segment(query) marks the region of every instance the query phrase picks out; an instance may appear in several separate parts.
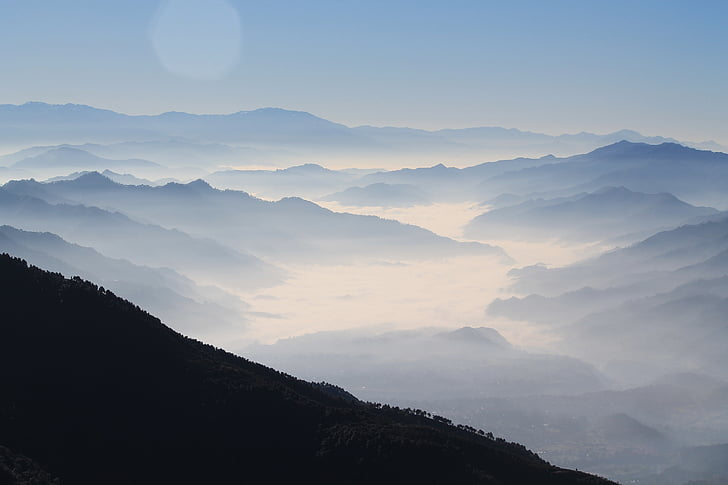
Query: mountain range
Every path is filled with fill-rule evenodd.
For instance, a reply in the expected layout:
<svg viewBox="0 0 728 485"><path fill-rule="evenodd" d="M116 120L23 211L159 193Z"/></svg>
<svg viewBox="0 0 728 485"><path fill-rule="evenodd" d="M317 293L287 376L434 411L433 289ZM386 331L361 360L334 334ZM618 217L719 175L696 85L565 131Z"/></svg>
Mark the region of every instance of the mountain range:
<svg viewBox="0 0 728 485"><path fill-rule="evenodd" d="M421 228L375 217L333 212L299 198L285 198L275 202L262 200L240 191L215 189L201 179L187 184L170 183L159 187L120 185L97 173L90 173L72 180L43 183L32 181L15 181L7 183L1 190L16 197L31 197L52 203L81 204L85 206L102 207L148 223L144 230L160 227L174 228L199 239L210 238L242 254L250 253L282 260L314 260L321 262L362 258L427 258L433 255L488 254L507 259L502 249L478 243L464 243L441 237ZM112 218L128 226L132 223L119 214L86 207L75 212L92 211L99 217ZM55 212L72 210L65 205L53 206ZM154 229L162 235L171 236L175 231ZM33 220L27 210L24 216L26 226ZM63 232L47 229L62 236Z"/></svg>
<svg viewBox="0 0 728 485"><path fill-rule="evenodd" d="M390 207L407 207L427 205L431 204L426 194L415 186L406 184L397 184L375 183L362 187L351 187L343 191L331 194L321 199L325 201L335 201L347 206L367 206Z"/></svg>
<svg viewBox="0 0 728 485"><path fill-rule="evenodd" d="M90 143L111 144L130 142L142 143L193 142L195 148L178 153L184 158L186 153L194 153L199 163L201 153L206 161L225 152L244 158L248 164L257 160L281 162L326 160L332 162L344 160L358 160L360 166L376 157L379 163L394 161L453 161L462 162L495 158L514 153L524 156L551 154L571 155L621 140L652 143L671 142L675 140L658 137L647 137L626 129L605 136L586 133L554 136L496 127L487 127L430 131L408 128L378 127L350 127L329 121L304 112L267 108L222 115L199 115L177 112L170 112L157 115L129 115L83 105L52 105L36 102L20 105L0 105L0 144L32 146L63 143L80 144ZM151 151L138 146L133 158L146 158ZM724 149L712 141L694 145L703 148ZM220 150L220 145L231 145L230 149ZM170 162L151 159L163 163Z"/></svg>
<svg viewBox="0 0 728 485"><path fill-rule="evenodd" d="M546 240L583 241L637 241L662 230L693 222L697 222L709 216L718 216L719 212L713 208L692 206L667 193L655 194L637 193L623 187L604 187L593 192L552 199L533 199L510 206L490 210L472 220L464 229L466 236L476 239Z"/></svg>
<svg viewBox="0 0 728 485"><path fill-rule="evenodd" d="M611 483L596 477L551 466L523 447L471 428L452 426L448 420L419 411L364 403L342 389L330 385L308 383L177 334L134 305L93 284L30 267L21 260L4 255L0 257L0 301L4 314L0 329L0 375L4 387L0 399L0 475L5 483L19 484L29 469L39 483L50 483L54 476L66 483L88 484L165 483L289 483L293 480L309 483L456 483L507 484L538 483L563 484Z"/></svg>
<svg viewBox="0 0 728 485"><path fill-rule="evenodd" d="M559 350L570 355L589 359L624 380L634 376L657 376L668 371L690 371L723 376L728 366L720 345L725 339L725 315L728 308L728 217L720 220L685 226L659 233L631 246L605 253L601 256L560 268L528 267L512 271L515 291L529 296L495 300L488 307L488 314L545 325L560 339Z"/></svg>
<svg viewBox="0 0 728 485"><path fill-rule="evenodd" d="M636 192L653 193L669 193L689 203L722 208L726 206L725 187L728 180L728 154L690 148L674 143L664 143L657 145L620 141L585 154L555 159L548 163L515 171L506 172L483 181L477 189L491 197L504 193L550 198L597 190L606 186L624 187Z"/></svg>
<svg viewBox="0 0 728 485"><path fill-rule="evenodd" d="M331 170L311 163L282 170L229 170L216 172L204 178L217 187L250 190L268 198L294 193L313 199L323 199L350 189L356 193L375 184L403 186L416 191L429 202L477 202L498 209L537 199L549 200L568 199L613 187L646 194L670 194L692 205L728 208L728 200L723 189L728 179L728 154L699 150L671 143L656 145L622 141L583 154L567 157L546 156L537 158L521 158L488 162L461 168L438 164L428 167L373 171Z"/></svg>
<svg viewBox="0 0 728 485"><path fill-rule="evenodd" d="M0 226L0 251L22 258L40 267L67 275L72 275L95 281L121 297L132 300L146 310L152 312L177 330L187 334L217 342L218 332L244 329L246 324L245 314L250 307L237 297L218 288L210 286L204 287L170 269L136 265L126 260L107 257L93 249L69 243L55 234L23 231L9 226Z"/></svg>
<svg viewBox="0 0 728 485"><path fill-rule="evenodd" d="M160 165L149 161L136 159L120 160L112 160L96 156L86 151L75 148L65 147L59 147L50 149L37 155L26 158L17 162L12 165L13 168L24 169L39 169L52 168L57 165L66 168L89 170L120 169L129 170L142 170L155 168L156 169L161 168Z"/></svg>
<svg viewBox="0 0 728 485"><path fill-rule="evenodd" d="M0 188L0 216L5 224L28 231L51 232L71 242L94 248L109 257L127 259L138 264L155 267L169 267L200 282L225 285L232 288L248 288L268 285L280 281L281 273L277 268L250 254L240 252L204 237L196 238L178 230L165 228L157 225L138 222L119 212L73 203L46 191L42 185L31 181L23 182L13 182Z"/></svg>

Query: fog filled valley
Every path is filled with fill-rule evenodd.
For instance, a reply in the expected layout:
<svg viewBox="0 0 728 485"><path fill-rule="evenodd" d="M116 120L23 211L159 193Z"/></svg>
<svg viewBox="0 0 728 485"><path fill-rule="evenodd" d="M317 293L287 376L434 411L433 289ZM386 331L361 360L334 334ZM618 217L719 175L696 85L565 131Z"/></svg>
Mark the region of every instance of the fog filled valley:
<svg viewBox="0 0 728 485"><path fill-rule="evenodd" d="M345 126L304 113L273 109L205 116L177 113L135 117L84 105L0 105L0 251L67 278L77 276L137 305L178 332L307 381L329 383L363 401L421 410L523 445L556 466L582 470L625 484L728 484L728 355L728 153L715 142L693 143L629 132L551 136L492 128L435 131ZM76 285L49 279L47 285Z"/></svg>

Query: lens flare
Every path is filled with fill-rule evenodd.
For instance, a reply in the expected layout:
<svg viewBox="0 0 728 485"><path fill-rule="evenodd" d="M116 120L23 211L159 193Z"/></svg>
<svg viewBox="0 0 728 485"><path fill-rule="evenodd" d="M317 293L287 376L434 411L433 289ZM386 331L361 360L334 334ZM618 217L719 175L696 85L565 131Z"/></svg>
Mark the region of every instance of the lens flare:
<svg viewBox="0 0 728 485"><path fill-rule="evenodd" d="M240 58L241 36L240 19L234 7L224 0L168 0L162 3L152 23L150 35L154 50L160 62L169 72L186 78L202 80L213 80L220 79L230 72L238 63Z"/></svg>

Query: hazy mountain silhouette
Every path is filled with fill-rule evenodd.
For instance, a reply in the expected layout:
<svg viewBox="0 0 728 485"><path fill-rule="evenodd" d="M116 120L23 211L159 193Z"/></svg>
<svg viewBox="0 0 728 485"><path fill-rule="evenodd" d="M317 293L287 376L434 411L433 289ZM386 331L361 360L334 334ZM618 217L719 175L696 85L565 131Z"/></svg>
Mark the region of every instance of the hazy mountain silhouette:
<svg viewBox="0 0 728 485"><path fill-rule="evenodd" d="M646 137L628 130L602 135L583 133L571 135L553 136L494 127L431 131L406 128L349 127L320 118L308 113L274 108L266 108L221 115L198 115L176 112L153 115L132 116L82 105L54 105L33 102L20 105L0 105L0 143L35 145L64 143L77 144L91 143L114 144L122 142L157 143L172 139L201 146L212 145L199 151L195 148L178 151L181 156L198 156L197 162L217 156L230 162L229 155L255 163L255 159L284 162L294 159L312 161L323 158L333 161L345 159L366 162L376 159L379 163L407 160L420 162L427 159L467 161L498 158L515 153L524 156L542 155L546 153L569 155L586 151L623 139L638 142L660 143L676 141L660 137ZM167 164L172 162L151 145L148 150L137 146L132 156L151 159ZM244 149L220 150L213 145L244 145Z"/></svg>
<svg viewBox="0 0 728 485"><path fill-rule="evenodd" d="M23 141L41 137L45 140L60 139L65 143L88 142L151 141L172 136L186 137L203 141L246 141L290 143L294 141L308 144L320 142L322 136L331 143L358 138L344 126L314 116L309 113L272 108L265 108L222 115L197 115L179 112L169 112L152 116L147 115L133 116L83 105L51 105L32 101L23 105L0 105L0 123L8 138L12 135L17 139Z"/></svg>
<svg viewBox="0 0 728 485"><path fill-rule="evenodd" d="M719 256L728 249L728 216L719 220L697 224L685 225L669 231L663 231L630 246L605 253L601 256L576 263L565 267L547 268L543 266L534 266L511 270L510 274L515 278L514 289L521 293L536 293L552 296L586 287L601 289L632 284L640 281L657 279L677 285L687 283L686 277L699 278L712 278L720 275L721 264L725 264ZM678 272L669 278L659 272ZM712 258L717 258L713 264L703 264ZM684 273L677 271L683 269Z"/></svg>
<svg viewBox="0 0 728 485"><path fill-rule="evenodd" d="M430 167L377 172L365 175L350 185L362 186L378 183L414 185L434 201L475 201L492 200L503 194L510 194L511 204L499 203L499 207L520 203L530 199L552 199L590 193L609 186L624 187L634 192L653 193L670 193L692 204L715 206L728 209L728 199L722 189L728 179L728 156L724 153L698 150L673 143L654 145L621 141L583 154L560 158L551 155L538 158L521 158L484 163L460 169L439 164Z"/></svg>
<svg viewBox="0 0 728 485"><path fill-rule="evenodd" d="M681 481L681 475L674 472L681 463L680 449L707 443L724 443L727 430L723 419L728 401L728 385L725 381L696 374L681 374L667 376L636 387L571 395L534 395L526 397L487 397L476 399L449 399L447 395L429 402L405 403L435 410L456 420L465 419L474 426L491 425L496 433L515 437L552 461L610 476L624 484L637 478L642 483L675 483L681 485L690 482L690 476ZM695 471L701 473L718 471L713 464L696 462ZM663 473L662 480L652 480L652 474Z"/></svg>
<svg viewBox="0 0 728 485"><path fill-rule="evenodd" d="M161 165L145 160L134 159L126 160L112 160L99 157L80 149L65 147L58 147L37 155L19 161L11 165L15 168L28 169L46 169L51 168L64 171L80 169L102 171L107 169L116 170L120 170L159 169Z"/></svg>
<svg viewBox="0 0 728 485"><path fill-rule="evenodd" d="M625 270L619 281L613 281L609 286L598 289L587 286L555 296L546 297L535 293L522 298L496 299L488 305L488 314L492 316L502 316L517 320L522 320L553 325L563 325L574 322L592 313L610 310L632 300L642 299L658 295L669 295L696 296L703 292L714 293L722 287L723 277L728 274L728 251L724 251L698 264L685 266L675 271L652 271L631 273ZM590 283L574 281L574 285Z"/></svg>
<svg viewBox="0 0 728 485"><path fill-rule="evenodd" d="M344 188L351 184L358 178L358 174L340 170L330 170L316 164L307 164L276 170L226 170L213 173L203 178L218 188L243 190L263 197L275 199L287 196L298 196L308 198L317 198L325 194Z"/></svg>
<svg viewBox="0 0 728 485"><path fill-rule="evenodd" d="M263 151L250 147L237 145L233 146L220 143L211 143L199 142L182 138L174 137L169 139L150 141L128 141L106 145L86 144L77 147L107 158L144 158L152 160L163 165L177 168L191 166L216 166L228 164L235 165L244 162L260 164L265 162L271 156L284 154L285 151L276 152L275 150Z"/></svg>
<svg viewBox="0 0 728 485"><path fill-rule="evenodd" d="M144 309L154 313L177 330L216 341L219 332L232 332L245 326L247 305L236 297L214 287L201 287L191 280L168 268L155 268L136 265L125 260L109 258L92 249L69 243L54 234L22 231L8 226L0 226L0 251L26 260L32 264L63 274L68 277L76 276L95 281L120 296L134 301Z"/></svg>
<svg viewBox="0 0 728 485"><path fill-rule="evenodd" d="M82 205L52 204L33 196L18 194L29 193L40 196L44 188L53 184L42 184L32 181L10 182L0 189L0 215L4 223L24 230L40 232L52 232L71 242L92 247L109 257L123 258L142 265L157 267L170 267L198 281L238 288L247 288L279 282L281 271L251 255L236 251L209 239L195 238L177 230L166 229L157 225L139 223L120 213ZM89 179L82 177L80 183L88 183ZM108 179L101 177L110 184L115 184Z"/></svg>
<svg viewBox="0 0 728 485"><path fill-rule="evenodd" d="M497 397L588 392L604 389L607 381L597 370L582 361L559 356L530 353L515 348L494 329L464 327L454 330L432 328L378 333L362 330L347 330L317 333L280 340L272 345L258 345L245 348L244 353L265 364L288 371L308 379L321 378L350 389L363 399L397 403L435 400L446 396L451 399L474 399L487 396Z"/></svg>
<svg viewBox="0 0 728 485"><path fill-rule="evenodd" d="M378 183L414 185L427 194L430 199L437 201L468 201L481 200L483 191L481 185L485 181L505 173L518 171L522 169L560 162L565 159L556 158L552 154L538 158L520 158L488 162L463 168L447 166L441 163L430 167L412 168L406 168L388 171L379 171L365 175L355 181L358 186Z"/></svg>
<svg viewBox="0 0 728 485"><path fill-rule="evenodd" d="M492 197L505 192L524 195L537 193L571 195L585 191L590 192L606 186L622 186L633 191L649 193L670 193L690 203L725 208L727 202L724 188L728 182L728 154L694 149L673 143L664 143L657 145L622 141L597 149L589 153L556 160L552 163L501 174L482 182L479 189L482 194L488 194Z"/></svg>
<svg viewBox="0 0 728 485"><path fill-rule="evenodd" d="M468 428L451 426L443 419L430 419L421 413L365 404L335 387L307 383L179 335L139 308L90 283L27 267L23 261L2 256L0 262L0 301L5 315L0 326L0 374L4 387L0 399L0 426L4 448L31 458L51 474L69 483L238 483L246 481L289 484L291 480L316 483L503 483L608 483L595 477L552 467L521 446L483 436Z"/></svg>
<svg viewBox="0 0 728 485"><path fill-rule="evenodd" d="M73 200L77 203L108 208L120 211L130 216L166 227L175 227L194 236L209 237L239 251L286 260L313 260L320 262L389 257L423 258L460 254L491 254L502 259L507 257L500 248L474 243L462 243L440 236L421 228L375 217L336 213L299 198L286 198L276 202L261 200L241 191L217 190L201 180L185 184L172 183L159 187L119 185L95 172L73 180L42 184L32 181L12 182L5 185L5 190L19 194L28 193L39 194L47 192L53 197Z"/></svg>
<svg viewBox="0 0 728 485"><path fill-rule="evenodd" d="M630 247L613 251L596 258L561 268L548 269L540 267L526 268L512 272L517 279L515 287L522 292L534 293L526 297L496 300L489 305L488 312L492 315L550 325L552 333L560 338L557 348L564 352L612 368L619 379L630 379L633 375L652 376L669 371L678 372L687 370L724 376L728 363L720 343L725 341L725 317L728 307L728 218L718 221L686 226L659 233Z"/></svg>
<svg viewBox="0 0 728 485"><path fill-rule="evenodd" d="M604 187L594 192L566 198L548 199L534 199L512 206L492 210L473 219L465 228L465 236L477 239L516 239L535 240L552 239L586 241L627 240L637 241L662 229L667 229L691 222L700 217L718 214L717 210L705 207L695 207L680 200L670 194L651 194L637 193L623 187Z"/></svg>
<svg viewBox="0 0 728 485"><path fill-rule="evenodd" d="M131 174L123 174L114 172L110 170L105 170L100 174L115 182L126 185L160 185L159 183L150 180L138 178ZM53 177L44 181L48 183L66 180L73 180L85 175L99 171L93 170L95 171L85 171L75 172L68 175Z"/></svg>
<svg viewBox="0 0 728 485"><path fill-rule="evenodd" d="M351 187L343 191L331 194L321 199L327 201L335 201L344 205L355 206L402 207L409 207L419 205L427 205L431 204L427 196L419 189L415 186L407 184L397 184L375 183L362 187Z"/></svg>
<svg viewBox="0 0 728 485"><path fill-rule="evenodd" d="M564 329L561 346L571 354L584 357L588 355L592 362L609 363L618 363L627 356L636 363L645 362L651 367L658 367L661 372L671 371L676 372L688 370L710 374L723 375L728 368L728 362L722 344L728 336L725 326L725 316L728 311L728 275L716 280L703 281L665 293L646 298L632 300L604 311L590 314Z"/></svg>
<svg viewBox="0 0 728 485"><path fill-rule="evenodd" d="M448 167L443 164L438 164L432 167L418 168L406 168L398 170L378 172L366 175L357 181L357 185L369 185L377 183L383 183L393 185L405 185L414 186L423 191L432 200L460 200L467 191L468 178L463 170L453 167Z"/></svg>

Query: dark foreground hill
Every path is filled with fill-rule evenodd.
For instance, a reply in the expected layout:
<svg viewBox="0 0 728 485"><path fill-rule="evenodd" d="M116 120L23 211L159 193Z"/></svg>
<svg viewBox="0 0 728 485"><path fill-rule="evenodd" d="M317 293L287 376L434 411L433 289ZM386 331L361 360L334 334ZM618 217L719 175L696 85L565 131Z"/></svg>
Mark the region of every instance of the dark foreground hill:
<svg viewBox="0 0 728 485"><path fill-rule="evenodd" d="M66 484L311 483L374 483L599 484L608 482L592 476L553 467L519 445L495 439L411 412L363 403L339 388L305 382L177 334L137 307L92 284L27 266L24 261L4 255L0 257L0 305L4 312L0 325L0 443L6 455L26 457ZM13 473L3 474L6 483L31 483L12 479Z"/></svg>

